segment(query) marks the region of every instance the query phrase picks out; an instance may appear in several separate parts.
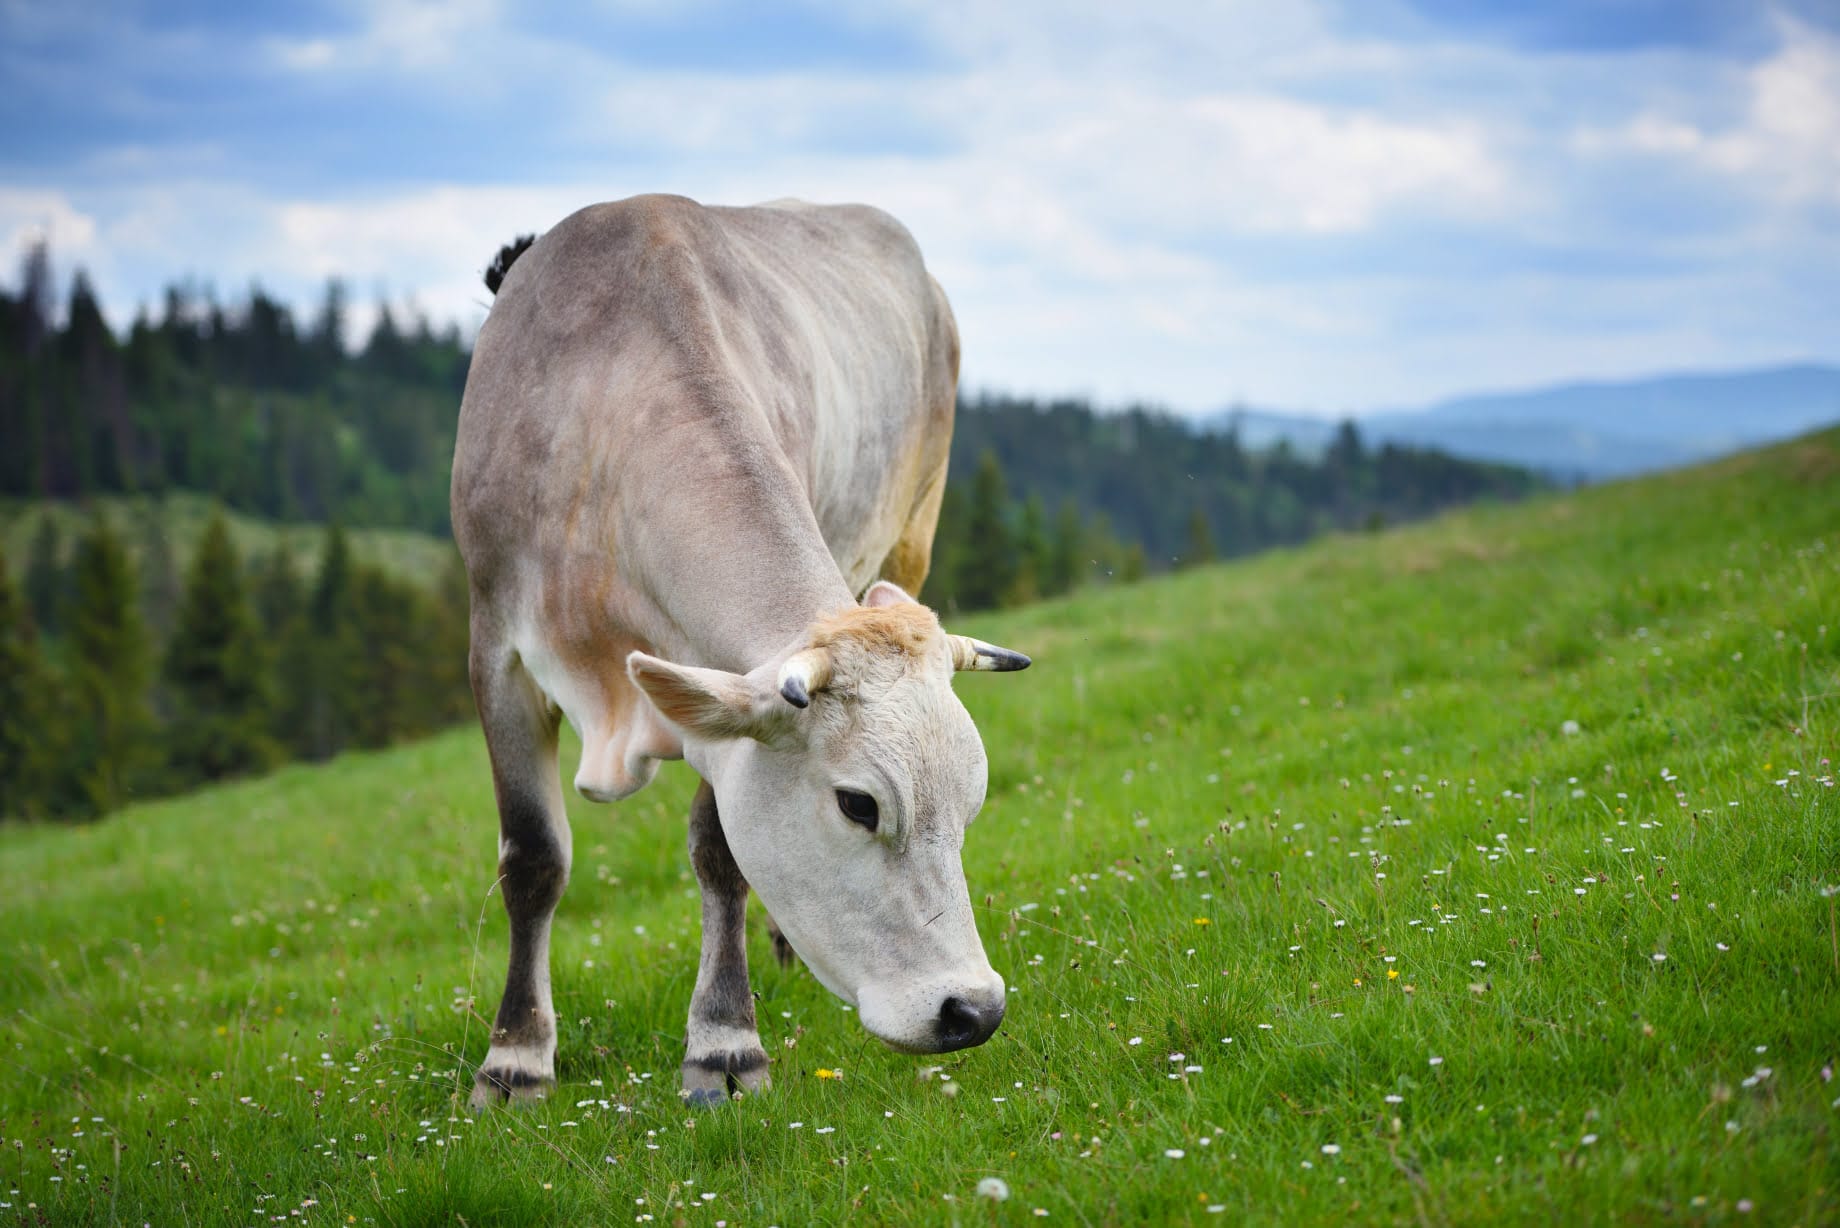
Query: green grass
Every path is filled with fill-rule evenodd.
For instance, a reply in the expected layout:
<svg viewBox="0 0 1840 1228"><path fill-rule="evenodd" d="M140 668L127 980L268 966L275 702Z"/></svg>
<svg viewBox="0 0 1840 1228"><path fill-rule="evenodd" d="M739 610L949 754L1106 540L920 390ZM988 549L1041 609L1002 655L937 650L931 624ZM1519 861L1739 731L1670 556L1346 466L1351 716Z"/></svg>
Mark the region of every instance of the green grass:
<svg viewBox="0 0 1840 1228"><path fill-rule="evenodd" d="M959 680L991 751L991 801L967 838L966 865L992 960L1015 988L1005 1028L984 1048L929 1061L888 1053L804 972L775 967L758 924L750 947L775 1089L711 1112L687 1112L674 1093L697 942L695 892L681 849L691 778L680 766L635 800L608 810L573 801L576 869L554 936L562 1088L549 1104L468 1121L463 1105L504 969L505 923L492 886L495 830L485 758L475 731L131 810L93 828L0 831L0 1201L25 1222L419 1224L880 1224L1076 1223L1833 1222L1840 1216L1840 1083L1828 1082L1840 1044L1840 809L1833 764L1840 699L1840 431L1696 471L1462 515L961 624L1036 656L1030 673ZM973 1195L987 1175L1009 1184L1001 1205Z"/></svg>
<svg viewBox="0 0 1840 1228"><path fill-rule="evenodd" d="M147 534L144 526L149 518L157 520L172 550L181 577L210 518L221 506L204 495L173 493L157 499L150 496L102 496L79 503L44 500L0 499L0 552L17 582L23 579L32 540L44 515L57 523L65 552L72 550L94 510L105 512L125 545L138 558ZM428 586L433 584L452 560L454 544L437 536L404 529L359 528L348 531L352 549L357 558ZM239 554L250 564L279 544L286 547L303 576L315 573L324 541L324 526L312 524L281 524L226 510L225 516Z"/></svg>

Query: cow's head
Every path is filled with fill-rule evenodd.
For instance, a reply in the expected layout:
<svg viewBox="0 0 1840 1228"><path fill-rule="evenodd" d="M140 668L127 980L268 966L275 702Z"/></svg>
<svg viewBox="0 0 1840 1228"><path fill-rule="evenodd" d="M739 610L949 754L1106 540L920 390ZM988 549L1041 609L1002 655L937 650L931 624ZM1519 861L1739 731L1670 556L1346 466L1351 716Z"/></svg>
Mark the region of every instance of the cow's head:
<svg viewBox="0 0 1840 1228"><path fill-rule="evenodd" d="M746 675L677 665L638 652L629 657L628 671L659 711L685 734L685 757L714 789L725 836L738 866L803 960L826 987L856 1006L867 1029L894 1048L941 1053L981 1043L994 1032L1005 1010L1005 983L988 962L976 928L961 861L964 834L986 796L986 758L978 731L949 684L956 669L1015 670L1030 664L1022 655L944 632L933 613L884 581L871 588L862 605L819 623L790 656Z"/></svg>

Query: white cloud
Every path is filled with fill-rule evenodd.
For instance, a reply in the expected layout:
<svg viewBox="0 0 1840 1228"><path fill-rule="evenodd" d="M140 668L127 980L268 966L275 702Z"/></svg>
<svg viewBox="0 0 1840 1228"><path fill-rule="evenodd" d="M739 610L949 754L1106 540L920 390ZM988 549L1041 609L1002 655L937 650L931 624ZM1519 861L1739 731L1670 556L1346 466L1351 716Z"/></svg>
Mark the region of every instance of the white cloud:
<svg viewBox="0 0 1840 1228"><path fill-rule="evenodd" d="M364 24L355 34L342 37L277 38L268 41L269 52L276 65L295 72L315 73L335 69L343 71L376 67L414 70L443 67L465 52L477 52L481 45L491 46L500 8L494 0L372 0L353 9Z"/></svg>
<svg viewBox="0 0 1840 1228"><path fill-rule="evenodd" d="M97 224L94 218L77 207L63 192L39 189L0 188L0 250L13 254L42 241L61 257L93 258L96 251Z"/></svg>
<svg viewBox="0 0 1840 1228"><path fill-rule="evenodd" d="M479 100L566 164L527 183L491 182L493 160L456 141L451 182L342 183L312 192L242 181L227 149L196 144L117 151L89 190L62 195L60 258L85 260L117 313L188 271L206 273L233 294L255 277L309 311L329 275L351 280L361 329L377 294L409 295L436 320L476 326L489 299L477 275L499 244L591 202L654 189L732 204L784 196L875 202L907 222L956 304L970 383L1215 408L1233 398L1335 409L1411 401L1491 384L1813 352L1833 310L1786 309L1804 289L1773 290L1760 268L1840 271L1840 244L1707 213L1668 236L1666 213L1649 226L1641 174L1656 158L1748 185L1775 209L1840 201L1840 56L1831 37L1785 22L1778 52L1747 68L1692 57L1526 56L1507 48L1349 37L1323 6L1240 1L1179 11L1073 0L1049 6L930 0L907 9L907 32L929 51L898 71L855 67L747 73L654 67L582 39L536 34L490 2L448 6L393 0L360 10L354 33L265 44L278 74L422 90L428 99ZM1662 265L1619 285L1602 255ZM24 223L19 200L0 193L0 237ZM373 132L350 135L368 148L394 139L386 109Z"/></svg>
<svg viewBox="0 0 1840 1228"><path fill-rule="evenodd" d="M1680 158L1781 205L1840 204L1840 40L1785 17L1779 23L1783 42L1776 53L1745 71L1743 112L1726 125L1689 118L1655 107L1611 128L1587 127L1576 136L1575 147L1585 154L1612 158L1629 152Z"/></svg>

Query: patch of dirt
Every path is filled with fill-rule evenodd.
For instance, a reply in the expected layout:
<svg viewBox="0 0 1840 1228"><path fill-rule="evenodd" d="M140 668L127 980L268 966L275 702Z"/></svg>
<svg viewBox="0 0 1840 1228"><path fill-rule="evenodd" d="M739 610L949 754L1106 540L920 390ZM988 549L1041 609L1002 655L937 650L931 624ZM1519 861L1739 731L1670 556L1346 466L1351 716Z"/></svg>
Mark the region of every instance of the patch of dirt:
<svg viewBox="0 0 1840 1228"><path fill-rule="evenodd" d="M1453 562L1490 563L1510 558L1518 552L1518 543L1511 540L1484 541L1472 538L1429 543L1404 555L1399 566L1407 574L1423 574L1439 570Z"/></svg>
<svg viewBox="0 0 1840 1228"><path fill-rule="evenodd" d="M1816 485L1831 481L1840 476L1840 449L1826 438L1808 438L1791 445L1784 467L1790 478L1802 485Z"/></svg>

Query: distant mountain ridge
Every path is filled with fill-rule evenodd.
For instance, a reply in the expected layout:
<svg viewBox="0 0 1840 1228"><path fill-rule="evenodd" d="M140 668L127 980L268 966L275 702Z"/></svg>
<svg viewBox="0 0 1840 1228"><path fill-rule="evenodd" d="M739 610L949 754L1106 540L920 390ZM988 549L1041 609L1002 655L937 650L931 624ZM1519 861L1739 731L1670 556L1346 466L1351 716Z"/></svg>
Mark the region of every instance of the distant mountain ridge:
<svg viewBox="0 0 1840 1228"><path fill-rule="evenodd" d="M1461 457L1519 465L1564 478L1605 479L1678 466L1793 436L1840 420L1840 366L1805 363L1734 372L1679 374L1632 380L1577 382L1523 391L1464 396L1415 410L1392 410L1356 416L1363 435L1374 444L1389 442L1436 448ZM1321 418L1236 409L1208 420L1214 430L1236 425L1246 446L1262 446L1284 437L1298 450L1313 452L1327 446L1336 424Z"/></svg>

